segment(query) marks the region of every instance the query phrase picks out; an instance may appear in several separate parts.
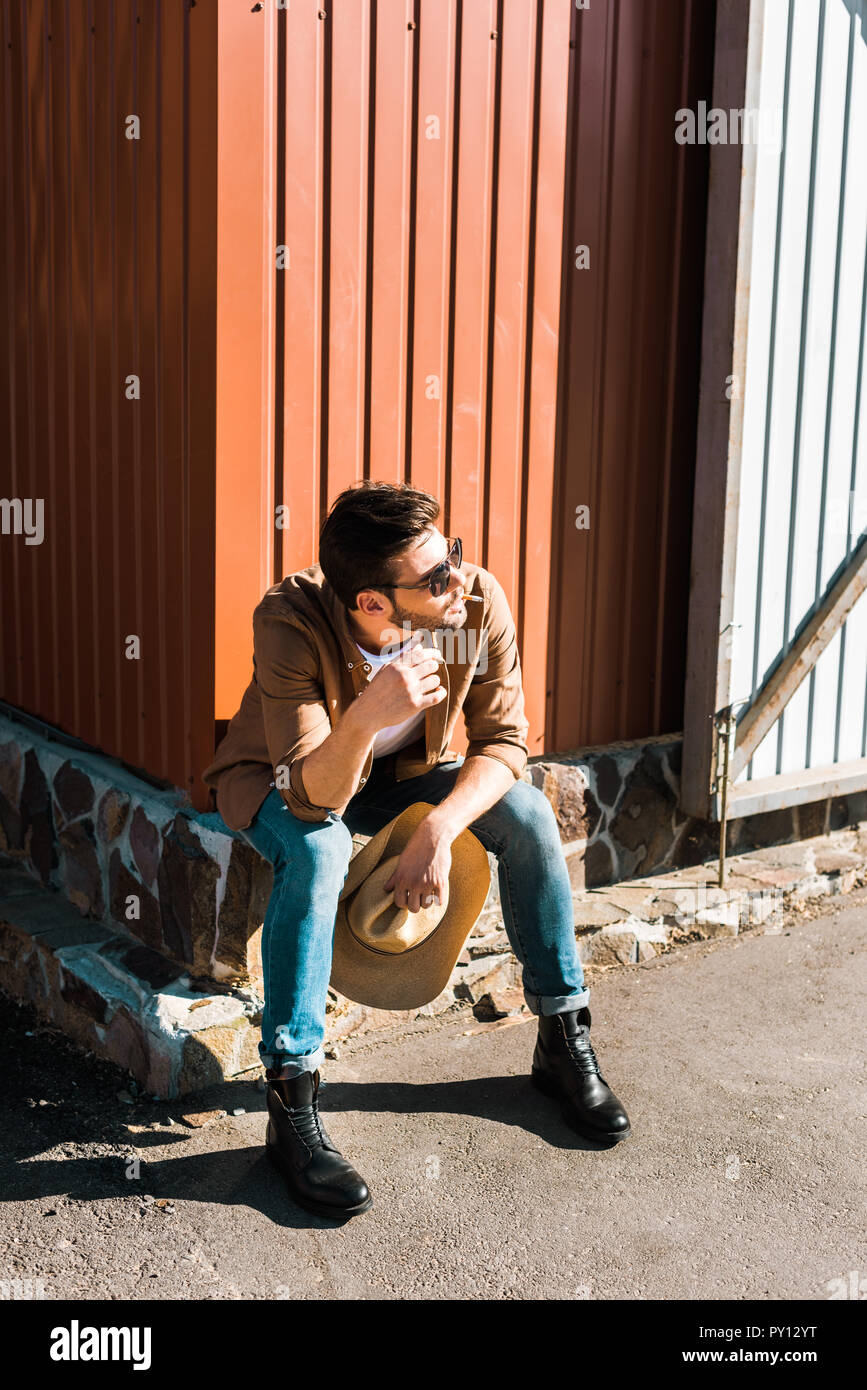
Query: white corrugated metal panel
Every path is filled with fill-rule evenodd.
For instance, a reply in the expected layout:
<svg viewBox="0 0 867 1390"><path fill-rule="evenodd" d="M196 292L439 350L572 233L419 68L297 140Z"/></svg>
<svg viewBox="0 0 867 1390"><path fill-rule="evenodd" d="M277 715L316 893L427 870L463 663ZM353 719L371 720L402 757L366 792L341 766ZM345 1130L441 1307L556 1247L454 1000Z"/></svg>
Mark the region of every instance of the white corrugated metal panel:
<svg viewBox="0 0 867 1390"><path fill-rule="evenodd" d="M764 5L759 132L751 256L731 687L732 698L752 700L867 528L867 387L864 380L867 321L867 0L774 0ZM861 599L790 702L738 781L826 765L867 755L867 599ZM781 140L773 140L773 113L780 114Z"/></svg>

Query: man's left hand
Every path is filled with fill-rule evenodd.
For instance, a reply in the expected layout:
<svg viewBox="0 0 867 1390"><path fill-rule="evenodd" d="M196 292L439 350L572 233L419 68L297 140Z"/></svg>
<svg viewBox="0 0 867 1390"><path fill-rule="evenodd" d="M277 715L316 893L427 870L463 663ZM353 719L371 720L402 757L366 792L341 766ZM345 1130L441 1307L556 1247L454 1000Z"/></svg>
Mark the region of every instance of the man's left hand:
<svg viewBox="0 0 867 1390"><path fill-rule="evenodd" d="M426 819L420 823L402 852L394 872L383 886L386 892L394 890L394 904L415 913L423 906L429 906L434 902L445 903L451 863L451 836L443 830L438 830Z"/></svg>

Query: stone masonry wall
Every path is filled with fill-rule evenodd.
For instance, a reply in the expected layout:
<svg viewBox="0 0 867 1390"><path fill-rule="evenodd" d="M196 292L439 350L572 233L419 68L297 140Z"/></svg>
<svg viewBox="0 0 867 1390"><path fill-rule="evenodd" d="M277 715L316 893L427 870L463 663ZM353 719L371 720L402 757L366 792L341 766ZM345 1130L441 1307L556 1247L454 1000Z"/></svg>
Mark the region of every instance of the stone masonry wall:
<svg viewBox="0 0 867 1390"><path fill-rule="evenodd" d="M242 840L215 828L217 817L197 814L177 795L156 791L110 759L72 749L31 732L27 727L0 715L0 850L17 860L45 886L59 889L87 920L107 923L185 967L191 977L223 982L242 981L258 973L258 936L271 884L271 867Z"/></svg>
<svg viewBox="0 0 867 1390"><path fill-rule="evenodd" d="M0 715L0 847L46 887L58 888L86 920L107 925L183 967L191 982L261 987L260 935L272 879L272 869L239 837L218 830L216 815L194 812L178 794L156 791L113 760L42 736L16 720ZM701 863L719 852L719 827L683 815L677 808L682 740L676 735L646 743L626 743L531 760L524 777L545 792L555 811L576 900L589 888ZM730 854L805 839L867 820L867 793L729 822ZM488 899L461 965L484 958L486 967L513 964L504 938L495 859L490 854L491 884ZM464 983L475 971L465 968Z"/></svg>
<svg viewBox="0 0 867 1390"><path fill-rule="evenodd" d="M32 1002L42 1018L92 1051L125 1067L148 1089L163 1095L185 1094L257 1067L262 1003L261 926L272 882L272 869L241 838L218 829L216 815L196 813L179 794L158 792L115 762L35 733L28 726L0 714L0 858L8 865L0 880L0 988ZM697 867L718 853L718 827L682 816L677 808L681 742L676 737L532 760L524 776L551 799L574 891L576 935L581 959L591 969L656 954L690 933L737 932L743 911L762 920L781 896L846 891L863 871L867 796L861 794L730 823L731 890L704 890L708 872ZM495 856L489 853L489 896L442 995L416 1011L393 1014L359 1005L328 989L325 1051L335 1056L339 1040L468 1003L479 1020L522 1010L519 967L504 929ZM811 842L834 831L834 843Z"/></svg>
<svg viewBox="0 0 867 1390"><path fill-rule="evenodd" d="M578 891L664 871L694 866L719 855L719 825L685 815L678 807L683 736L677 734L642 743L615 743L601 748L531 759L526 777L545 792L554 807L574 889ZM728 821L727 855L805 840L855 825L867 818L867 791Z"/></svg>

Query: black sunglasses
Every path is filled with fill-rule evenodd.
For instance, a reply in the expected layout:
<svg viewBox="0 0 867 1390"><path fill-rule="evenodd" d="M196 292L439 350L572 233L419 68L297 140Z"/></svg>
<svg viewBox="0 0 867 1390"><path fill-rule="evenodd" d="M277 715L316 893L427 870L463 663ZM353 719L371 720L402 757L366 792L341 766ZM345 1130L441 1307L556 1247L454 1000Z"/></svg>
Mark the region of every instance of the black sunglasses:
<svg viewBox="0 0 867 1390"><path fill-rule="evenodd" d="M424 577L412 585L400 585L376 586L380 588L397 589L415 589L429 587L432 597L440 597L445 593L450 582L452 567L459 568L462 560L462 542L460 538L454 538L451 542L450 549L446 557Z"/></svg>

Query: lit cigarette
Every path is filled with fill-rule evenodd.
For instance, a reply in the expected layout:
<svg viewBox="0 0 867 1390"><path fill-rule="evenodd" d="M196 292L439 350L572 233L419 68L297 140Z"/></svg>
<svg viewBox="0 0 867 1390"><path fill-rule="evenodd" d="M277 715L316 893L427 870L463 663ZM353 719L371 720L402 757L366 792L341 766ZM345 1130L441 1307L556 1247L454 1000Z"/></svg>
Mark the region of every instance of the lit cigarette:
<svg viewBox="0 0 867 1390"><path fill-rule="evenodd" d="M483 597L477 596L463 595L464 602L482 602L484 601Z"/></svg>

